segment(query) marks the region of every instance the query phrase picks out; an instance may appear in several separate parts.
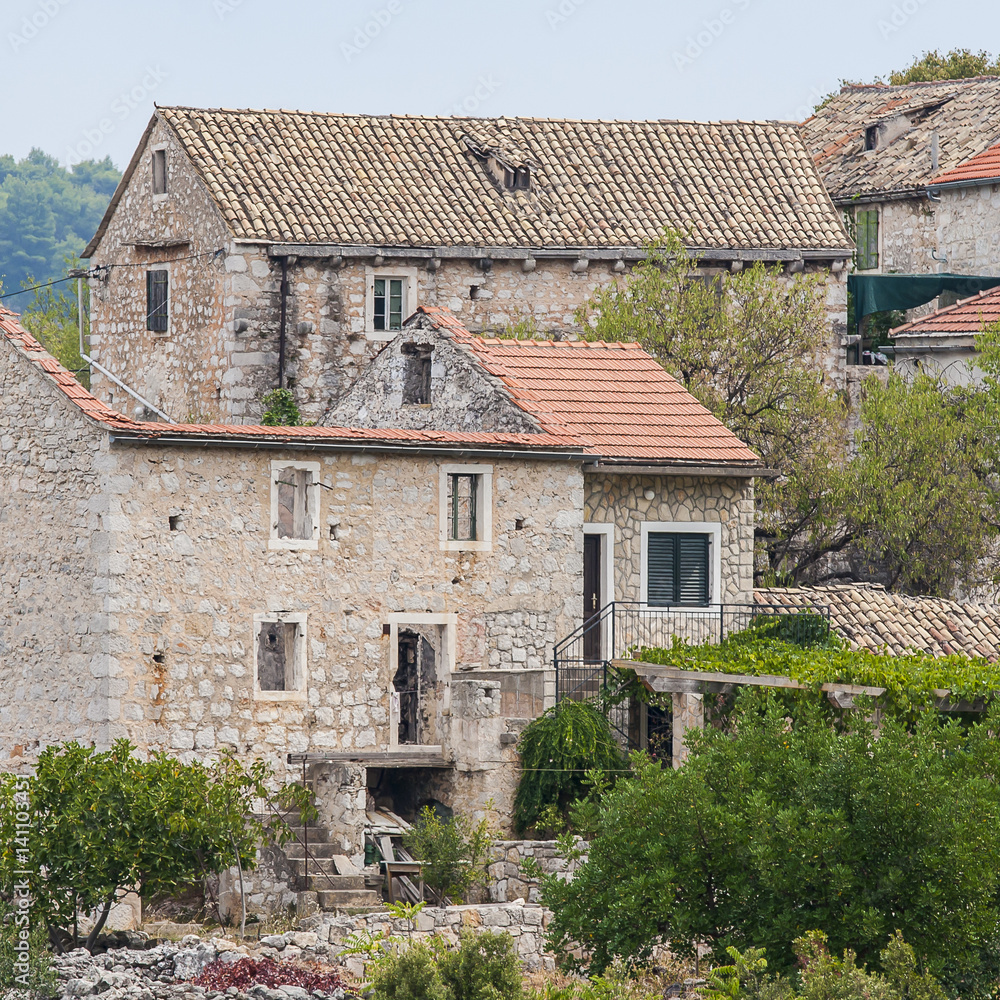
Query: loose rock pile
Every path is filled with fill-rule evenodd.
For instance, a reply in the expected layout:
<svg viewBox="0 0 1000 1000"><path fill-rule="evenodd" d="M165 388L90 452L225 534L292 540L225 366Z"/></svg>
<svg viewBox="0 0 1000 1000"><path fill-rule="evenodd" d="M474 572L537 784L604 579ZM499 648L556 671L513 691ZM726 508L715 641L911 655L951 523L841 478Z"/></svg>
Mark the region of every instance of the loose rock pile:
<svg viewBox="0 0 1000 1000"><path fill-rule="evenodd" d="M179 942L140 948L134 947L113 948L102 954L92 955L83 948L53 958L61 1000L96 997L102 1000L313 1000L346 1000L343 988L328 992L317 990L310 992L301 987L253 985L243 993L233 985L221 992L190 983L214 962L235 963L251 954L250 948L226 939L203 940L190 934ZM325 961L331 949L312 932L293 932L288 934L263 938L252 956L277 959L280 951L282 960L296 959L308 962Z"/></svg>

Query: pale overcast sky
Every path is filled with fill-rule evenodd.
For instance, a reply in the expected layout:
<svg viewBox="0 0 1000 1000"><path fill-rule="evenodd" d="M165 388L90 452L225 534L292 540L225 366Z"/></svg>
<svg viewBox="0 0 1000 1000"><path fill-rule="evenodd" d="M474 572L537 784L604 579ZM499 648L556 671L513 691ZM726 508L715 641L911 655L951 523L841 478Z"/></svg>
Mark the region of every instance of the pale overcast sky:
<svg viewBox="0 0 1000 1000"><path fill-rule="evenodd" d="M993 0L663 0L339 0L175 0L154 4L141 0L0 0L5 91L2 152L22 157L35 145L67 162L108 154L120 168L126 164L155 103L214 107L288 108L337 112L551 116L580 118L799 119L843 78L866 80L904 66L928 48L1000 48L1000 5Z"/></svg>

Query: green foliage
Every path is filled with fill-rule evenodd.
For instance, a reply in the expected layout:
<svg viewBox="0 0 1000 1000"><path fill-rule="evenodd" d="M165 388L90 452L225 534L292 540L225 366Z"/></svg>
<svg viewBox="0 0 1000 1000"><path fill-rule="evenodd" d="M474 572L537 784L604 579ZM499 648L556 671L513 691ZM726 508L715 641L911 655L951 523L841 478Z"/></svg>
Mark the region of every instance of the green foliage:
<svg viewBox="0 0 1000 1000"><path fill-rule="evenodd" d="M647 983L623 962L615 961L604 973L593 976L586 980L563 986L555 986L549 982L540 990L534 990L529 993L530 1000L662 1000L664 993L661 984L657 987Z"/></svg>
<svg viewBox="0 0 1000 1000"><path fill-rule="evenodd" d="M77 258L97 228L121 175L109 160L80 162L70 170L63 168L54 157L34 148L26 158L16 162L12 156L0 156L0 259L3 263L1 277L4 292L15 292L30 281L43 282L65 275L65 258ZM16 309L21 297L8 299L6 304Z"/></svg>
<svg viewBox="0 0 1000 1000"><path fill-rule="evenodd" d="M769 980L766 974L767 964L764 949L750 947L744 953L729 945L725 950L732 960L732 964L718 966L707 973L707 985L702 994L709 1000L759 1000L763 996L772 996L776 993L773 980Z"/></svg>
<svg viewBox="0 0 1000 1000"><path fill-rule="evenodd" d="M291 391L280 387L267 393L260 399L263 410L261 421L263 426L298 426L301 422L301 415Z"/></svg>
<svg viewBox="0 0 1000 1000"><path fill-rule="evenodd" d="M941 56L936 49L925 52L904 70L891 72L888 77L891 85L900 85L917 82L950 80L989 75L1000 75L1000 58L993 60L989 53L983 50L975 52L965 48L955 48Z"/></svg>
<svg viewBox="0 0 1000 1000"><path fill-rule="evenodd" d="M496 838L489 819L485 817L474 825L467 817L458 815L442 820L431 807L423 807L415 824L404 834L403 843L414 858L423 862L422 872L425 884L440 897L463 897L472 887L485 883L490 850Z"/></svg>
<svg viewBox="0 0 1000 1000"><path fill-rule="evenodd" d="M428 944L417 943L401 949L388 951L377 961L370 980L370 986L377 1000L457 1000L445 983L437 964L437 950Z"/></svg>
<svg viewBox="0 0 1000 1000"><path fill-rule="evenodd" d="M26 996L48 997L58 995L57 977L51 962L47 933L44 925L31 921L30 914L16 909L0 899L0 985L13 989L21 989ZM27 951L20 945L25 939L27 944ZM22 931L27 933L26 939L21 937Z"/></svg>
<svg viewBox="0 0 1000 1000"><path fill-rule="evenodd" d="M543 811L554 805L564 816L572 802L584 796L587 790L587 771L615 775L627 766L622 751L615 739L605 715L591 704L565 699L529 724L523 732L518 745L522 769L514 804L513 815L515 828L522 833L544 820Z"/></svg>
<svg viewBox="0 0 1000 1000"><path fill-rule="evenodd" d="M76 942L74 926L78 913L95 912L100 916L86 943L91 947L118 895L136 888L143 896L165 895L177 887L240 862L244 869L254 868L256 846L268 836L282 843L291 834L287 824L273 816L268 827L253 815L256 800L270 797L278 809L299 808L308 814L312 809L307 790L289 785L277 793L270 792L271 769L259 760L246 769L232 754L224 753L214 765L184 764L160 752L139 760L128 740L119 740L105 753L74 743L48 747L40 755L29 793L32 828L26 850L35 873L28 879L34 901L32 917L48 928L56 943ZM19 856L13 828L16 777L3 774L0 778L0 887L10 887L25 855Z"/></svg>
<svg viewBox="0 0 1000 1000"><path fill-rule="evenodd" d="M89 370L79 353L78 302L75 283L38 288L33 294L31 301L24 306L21 316L22 325L66 368L76 374L78 379L85 387L89 388ZM84 337L89 336L89 316L86 304L89 299L89 289L84 281ZM66 270L80 267L80 261L68 257L64 263Z"/></svg>
<svg viewBox="0 0 1000 1000"><path fill-rule="evenodd" d="M937 689L948 689L955 699L991 699L1000 686L1000 664L956 654L938 658L922 653L894 655L849 648L835 636L822 645L803 646L751 630L731 636L721 643L693 646L676 639L670 648L643 648L636 653L639 660L685 669L757 676L764 674L786 676L815 690L825 683L838 682L886 689L879 700L880 710L911 721L919 712L937 703ZM774 628L770 621L764 629Z"/></svg>
<svg viewBox="0 0 1000 1000"><path fill-rule="evenodd" d="M602 796L600 827L571 883L550 876L543 880L542 901L554 911L548 944L571 965L570 952L581 943L591 954L591 971L600 971L616 957L643 959L660 938L668 939L675 954L692 956L697 943L706 943L717 961L725 961L727 948L764 948L776 970L787 974L796 964L789 943L813 928L824 931L836 951L852 948L864 963L878 964L880 947L897 928L914 947L926 971L943 980L949 991L978 996L1000 973L1000 785L1000 743L995 736L1000 714L964 729L928 710L912 726L883 719L877 736L872 724L856 712L832 728L815 698L790 704L768 691L747 690L739 695L728 731L710 727L689 737L691 753L683 769L664 769L637 755L631 773Z"/></svg>
<svg viewBox="0 0 1000 1000"><path fill-rule="evenodd" d="M513 940L508 933L485 932L463 932L458 948L444 953L439 959L440 974L455 1000L520 1000L523 991L521 966Z"/></svg>

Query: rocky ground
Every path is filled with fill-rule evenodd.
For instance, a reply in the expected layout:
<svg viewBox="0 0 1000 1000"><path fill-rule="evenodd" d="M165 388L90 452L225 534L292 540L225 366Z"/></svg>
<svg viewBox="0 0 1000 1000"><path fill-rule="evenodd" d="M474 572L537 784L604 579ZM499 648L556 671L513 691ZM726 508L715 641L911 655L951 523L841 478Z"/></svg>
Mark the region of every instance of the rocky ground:
<svg viewBox="0 0 1000 1000"><path fill-rule="evenodd" d="M153 943L134 940L131 947L111 948L102 954L92 955L83 948L53 958L53 965L58 977L58 996L63 1000L93 997L103 1000L312 1000L345 1000L353 995L342 987L326 990L287 985L281 986L247 985L245 992L234 985L222 990L191 983L211 966L215 971L226 965L234 965L244 959L271 959L281 966L292 965L337 976L341 971L329 964L329 946L320 943L315 932L292 932L284 935L266 936L251 947L224 938L202 939L194 935L185 936L179 943ZM8 995L13 1000L18 995L13 992Z"/></svg>

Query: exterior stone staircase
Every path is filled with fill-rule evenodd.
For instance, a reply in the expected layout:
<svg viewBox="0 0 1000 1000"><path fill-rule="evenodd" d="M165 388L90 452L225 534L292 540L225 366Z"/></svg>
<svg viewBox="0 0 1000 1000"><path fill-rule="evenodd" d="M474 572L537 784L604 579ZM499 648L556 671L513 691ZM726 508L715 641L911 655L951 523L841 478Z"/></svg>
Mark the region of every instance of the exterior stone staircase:
<svg viewBox="0 0 1000 1000"><path fill-rule="evenodd" d="M329 830L310 822L307 839L304 826L296 825L299 818L293 815L288 817L294 836L282 848L294 878L294 887L299 893L300 904L307 903L312 896L322 911L373 909L382 907L382 895L370 877L362 873L345 874L338 870L338 858L342 857L342 849L331 843ZM308 843L308 858L306 852L306 838ZM302 893L310 894L303 898Z"/></svg>

